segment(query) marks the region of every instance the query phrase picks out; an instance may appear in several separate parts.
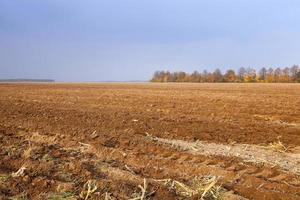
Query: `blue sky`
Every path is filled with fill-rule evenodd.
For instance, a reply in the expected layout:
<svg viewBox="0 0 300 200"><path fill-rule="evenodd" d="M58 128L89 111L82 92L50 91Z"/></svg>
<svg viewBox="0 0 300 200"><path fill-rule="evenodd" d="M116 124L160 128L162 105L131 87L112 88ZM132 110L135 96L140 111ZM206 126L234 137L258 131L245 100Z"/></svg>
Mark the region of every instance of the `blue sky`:
<svg viewBox="0 0 300 200"><path fill-rule="evenodd" d="M284 0L150 0L30 0L23 1L13 0L0 0L0 78L51 78L61 81L116 81L149 80L155 70L181 70L189 72L196 70L212 69L219 68L223 70L230 68L236 69L240 67L287 66L300 63L300 1Z"/></svg>

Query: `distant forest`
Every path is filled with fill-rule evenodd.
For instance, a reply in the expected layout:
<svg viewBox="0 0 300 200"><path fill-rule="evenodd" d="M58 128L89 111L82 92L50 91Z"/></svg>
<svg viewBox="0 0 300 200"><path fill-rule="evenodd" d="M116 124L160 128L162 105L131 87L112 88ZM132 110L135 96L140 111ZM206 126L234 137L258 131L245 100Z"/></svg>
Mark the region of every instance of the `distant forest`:
<svg viewBox="0 0 300 200"><path fill-rule="evenodd" d="M49 79L0 79L0 82L55 82L55 80Z"/></svg>
<svg viewBox="0 0 300 200"><path fill-rule="evenodd" d="M151 81L154 82L186 82L211 83L228 82L230 83L247 82L276 83L289 83L300 82L300 69L298 65L293 65L292 67L278 68L266 68L264 67L257 71L253 68L250 67L248 68L241 67L237 72L231 69L228 70L223 74L220 69L217 69L212 72L205 70L202 72L195 71L192 73L188 73L180 71L181 72L157 71L155 72Z"/></svg>

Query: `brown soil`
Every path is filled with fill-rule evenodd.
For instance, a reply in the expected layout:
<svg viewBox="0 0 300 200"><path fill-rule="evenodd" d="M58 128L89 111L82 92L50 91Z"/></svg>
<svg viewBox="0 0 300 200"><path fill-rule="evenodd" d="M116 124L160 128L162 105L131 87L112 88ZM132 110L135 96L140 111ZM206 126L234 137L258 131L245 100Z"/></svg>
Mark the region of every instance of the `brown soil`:
<svg viewBox="0 0 300 200"><path fill-rule="evenodd" d="M180 140L192 142L198 140L208 142L227 144L245 144L266 145L279 139L293 154L293 149L297 149L300 143L300 85L294 84L0 84L0 199L18 198L29 199L80 199L80 192L85 199L85 183L94 181L97 187L88 199L112 199L129 199L141 194L141 190L138 186L143 185L144 177L148 183L146 199L187 199L157 180L162 179L173 179L190 186L196 177L209 176L217 176L219 185L229 192L224 192L228 199L300 199L300 178L293 169L285 171L280 166L272 166L259 163L247 162L241 158L221 155L200 155L151 140L146 137L146 133L163 138ZM16 173L21 167L25 167L24 173Z"/></svg>

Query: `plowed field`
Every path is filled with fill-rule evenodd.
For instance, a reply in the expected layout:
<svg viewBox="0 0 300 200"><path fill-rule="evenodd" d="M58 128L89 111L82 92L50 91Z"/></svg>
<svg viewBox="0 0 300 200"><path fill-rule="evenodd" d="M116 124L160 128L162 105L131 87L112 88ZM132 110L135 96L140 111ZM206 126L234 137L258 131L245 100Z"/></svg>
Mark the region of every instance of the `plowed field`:
<svg viewBox="0 0 300 200"><path fill-rule="evenodd" d="M60 83L42 84L0 84L0 199L155 199L159 200L178 199L300 199L300 84L163 84L141 83L64 84Z"/></svg>

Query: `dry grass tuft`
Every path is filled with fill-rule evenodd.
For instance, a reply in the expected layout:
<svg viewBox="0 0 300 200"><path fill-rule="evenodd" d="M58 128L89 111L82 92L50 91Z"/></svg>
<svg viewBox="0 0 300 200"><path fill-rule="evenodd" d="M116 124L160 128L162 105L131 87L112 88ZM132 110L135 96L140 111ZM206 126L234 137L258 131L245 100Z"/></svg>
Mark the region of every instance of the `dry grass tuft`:
<svg viewBox="0 0 300 200"><path fill-rule="evenodd" d="M115 198L111 197L111 194L107 192L105 194L105 200L115 200Z"/></svg>
<svg viewBox="0 0 300 200"><path fill-rule="evenodd" d="M97 184L95 180L88 180L84 185L82 190L80 194L81 195L79 196L85 200L87 200L91 194L92 194L98 189Z"/></svg>
<svg viewBox="0 0 300 200"><path fill-rule="evenodd" d="M145 200L147 196L147 188L148 186L147 181L144 177L144 184L143 186L139 185L140 190L141 188L141 193L139 194L134 194L134 197L135 195L138 196L131 199L129 200Z"/></svg>
<svg viewBox="0 0 300 200"><path fill-rule="evenodd" d="M25 150L24 151L22 155L23 158L26 159L30 158L32 150L33 150L31 146L27 149Z"/></svg>
<svg viewBox="0 0 300 200"><path fill-rule="evenodd" d="M27 195L26 191L25 193L24 191L23 193L16 195L7 199L11 200L28 200Z"/></svg>
<svg viewBox="0 0 300 200"><path fill-rule="evenodd" d="M16 172L12 173L12 175L11 176L15 178L16 177L23 176L24 174L24 170L25 172L26 168L27 167L23 166Z"/></svg>
<svg viewBox="0 0 300 200"><path fill-rule="evenodd" d="M199 197L199 199L208 200L217 200L221 199L222 193L223 195L224 190L221 186L217 185L218 179L217 177L213 176L209 176L205 177L200 178L202 179L195 178L194 183L189 186L185 184L175 180L170 179L158 180L156 181L161 182L171 190L175 191L177 195L179 195L185 197Z"/></svg>
<svg viewBox="0 0 300 200"><path fill-rule="evenodd" d="M0 174L0 183L3 183L7 181L11 176L10 174Z"/></svg>
<svg viewBox="0 0 300 200"><path fill-rule="evenodd" d="M283 144L280 140L280 135L277 139L279 140L276 142L271 143L266 147L269 149L279 152L283 153L287 151L289 149L284 145Z"/></svg>
<svg viewBox="0 0 300 200"><path fill-rule="evenodd" d="M157 141L159 139L157 137L152 135L147 132L145 132L146 138L147 138L153 141Z"/></svg>
<svg viewBox="0 0 300 200"><path fill-rule="evenodd" d="M44 154L42 158L38 160L40 161L47 162L52 161L55 159L53 158L48 154Z"/></svg>
<svg viewBox="0 0 300 200"><path fill-rule="evenodd" d="M76 199L74 194L66 192L67 193L53 194L49 195L47 199L52 200L74 200Z"/></svg>

